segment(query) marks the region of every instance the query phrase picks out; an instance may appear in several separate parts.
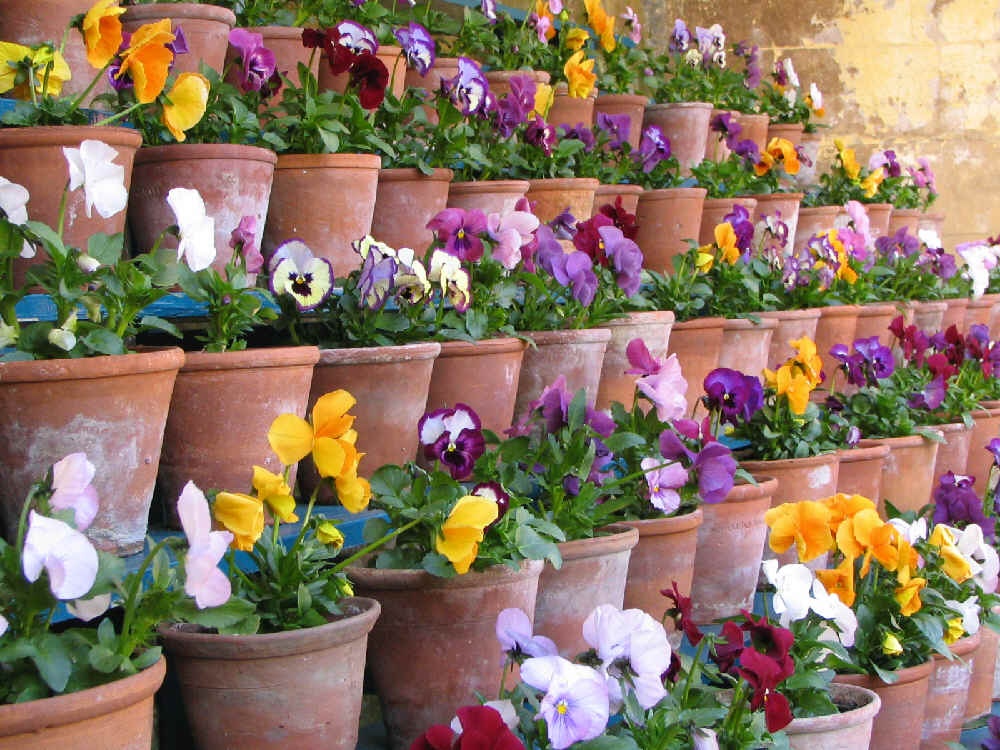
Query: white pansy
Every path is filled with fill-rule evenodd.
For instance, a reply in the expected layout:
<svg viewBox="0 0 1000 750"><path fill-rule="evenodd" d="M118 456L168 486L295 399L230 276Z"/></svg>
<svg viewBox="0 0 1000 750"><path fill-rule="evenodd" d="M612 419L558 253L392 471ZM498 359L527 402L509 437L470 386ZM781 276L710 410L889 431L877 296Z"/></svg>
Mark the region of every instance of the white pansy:
<svg viewBox="0 0 1000 750"><path fill-rule="evenodd" d="M810 90L809 94L813 110L819 110L823 108L823 94L814 81L810 85Z"/></svg>
<svg viewBox="0 0 1000 750"><path fill-rule="evenodd" d="M828 593L821 581L817 579L813 582L811 607L815 613L826 619L833 621L838 630L837 637L843 646L849 648L853 646L855 641L855 634L858 624L855 612L840 600L836 594Z"/></svg>
<svg viewBox="0 0 1000 750"><path fill-rule="evenodd" d="M8 620L2 615L0 615L0 636L3 636L6 632L9 626Z"/></svg>
<svg viewBox="0 0 1000 750"><path fill-rule="evenodd" d="M800 82L791 59L786 57L781 61L790 86L796 88L800 87Z"/></svg>
<svg viewBox="0 0 1000 750"><path fill-rule="evenodd" d="M4 212L11 223L19 226L24 224L28 219L27 204L30 196L28 190L21 185L0 177L0 209ZM20 254L22 258L32 258L35 254L34 247L25 239Z"/></svg>
<svg viewBox="0 0 1000 750"><path fill-rule="evenodd" d="M980 608L977 596L970 596L965 600L960 602L956 600L946 600L945 603L951 609L961 614L962 620L962 627L966 634L973 635L979 631L980 625Z"/></svg>
<svg viewBox="0 0 1000 750"><path fill-rule="evenodd" d="M54 346L68 352L72 350L76 345L77 340L75 335L75 331L77 323L77 314L74 310L61 326L52 328L47 335L47 340Z"/></svg>
<svg viewBox="0 0 1000 750"><path fill-rule="evenodd" d="M810 607L810 591L814 577L812 571L806 566L800 563L788 564L780 567L777 559L762 561L762 570L769 583L777 587L773 599L773 608L782 626L787 627L789 623L803 618L808 614Z"/></svg>
<svg viewBox="0 0 1000 750"><path fill-rule="evenodd" d="M208 268L216 257L215 236L215 219L207 216L204 202L198 190L185 188L172 188L167 194L167 201L175 215L179 229L178 260L184 259L191 270L196 272Z"/></svg>
<svg viewBox="0 0 1000 750"><path fill-rule="evenodd" d="M926 519L920 518L911 523L909 523L899 518L892 518L888 523L894 527L899 533L911 546L927 538L928 532Z"/></svg>
<svg viewBox="0 0 1000 750"><path fill-rule="evenodd" d="M72 602L68 602L66 606L69 613L78 619L87 622L96 618L106 612L110 605L111 601L111 594L107 593L87 599L78 599Z"/></svg>
<svg viewBox="0 0 1000 750"><path fill-rule="evenodd" d="M692 734L693 750L719 750L719 747L716 733L712 729L700 727L695 729Z"/></svg>
<svg viewBox="0 0 1000 750"><path fill-rule="evenodd" d="M984 591L992 591L996 589L1000 572L1000 558L994 546L986 542L982 529L978 524L972 523L962 530L952 529L956 547L965 557L971 559L975 564L971 566L975 581Z"/></svg>
<svg viewBox="0 0 1000 750"><path fill-rule="evenodd" d="M92 215L92 210L96 208L101 217L107 219L124 210L127 202L128 192L125 186L125 174L124 167L113 162L118 152L110 146L99 140L88 139L82 141L79 148L64 147L63 151L69 168L69 186L71 191L84 187L86 215L89 219Z"/></svg>
<svg viewBox="0 0 1000 750"><path fill-rule="evenodd" d="M72 600L81 598L90 591L96 578L98 567L98 556L96 550L84 535L64 522L41 515L32 509L29 515L28 528L24 541L22 560L22 571L29 582L36 582L44 569L48 574L51 591L59 600Z"/></svg>

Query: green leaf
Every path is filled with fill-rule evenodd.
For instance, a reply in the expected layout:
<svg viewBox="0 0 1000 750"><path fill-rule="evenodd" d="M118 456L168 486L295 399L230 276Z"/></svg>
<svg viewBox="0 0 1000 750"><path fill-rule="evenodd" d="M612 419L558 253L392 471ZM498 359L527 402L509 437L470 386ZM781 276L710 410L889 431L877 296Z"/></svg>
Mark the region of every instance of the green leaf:
<svg viewBox="0 0 1000 750"><path fill-rule="evenodd" d="M146 329L152 329L162 331L171 335L179 339L184 338L177 326L165 319L152 315L143 315L139 322L140 327Z"/></svg>
<svg viewBox="0 0 1000 750"><path fill-rule="evenodd" d="M162 653L162 647L156 646L147 649L137 656L132 659L132 664L136 669L140 671L149 667L156 663L159 659Z"/></svg>
<svg viewBox="0 0 1000 750"><path fill-rule="evenodd" d="M87 253L103 265L108 266L112 265L120 259L122 255L124 240L123 236L120 232L113 235L99 232L89 236L87 247Z"/></svg>
<svg viewBox="0 0 1000 750"><path fill-rule="evenodd" d="M72 655L66 641L55 634L48 633L40 641L35 652L31 657L42 678L54 692L61 693L65 688L73 669Z"/></svg>
<svg viewBox="0 0 1000 750"><path fill-rule="evenodd" d="M457 574L453 565L441 554L434 552L428 552L421 561L421 566L424 570L433 575L445 578L449 578L453 577Z"/></svg>
<svg viewBox="0 0 1000 750"><path fill-rule="evenodd" d="M121 338L111 331L103 328L95 328L88 333L82 340L85 346L94 351L109 355L125 354L126 350L124 344Z"/></svg>
<svg viewBox="0 0 1000 750"><path fill-rule="evenodd" d="M102 644L98 644L90 649L88 656L88 662L93 669L104 674L110 674L118 670L122 664L122 658L119 654Z"/></svg>
<svg viewBox="0 0 1000 750"><path fill-rule="evenodd" d="M193 599L186 598L177 603L173 610L178 619L199 625L206 628L215 628L221 631L229 629L240 624L253 616L256 608L252 603L243 599L232 597L226 603L219 606L203 609L198 609Z"/></svg>

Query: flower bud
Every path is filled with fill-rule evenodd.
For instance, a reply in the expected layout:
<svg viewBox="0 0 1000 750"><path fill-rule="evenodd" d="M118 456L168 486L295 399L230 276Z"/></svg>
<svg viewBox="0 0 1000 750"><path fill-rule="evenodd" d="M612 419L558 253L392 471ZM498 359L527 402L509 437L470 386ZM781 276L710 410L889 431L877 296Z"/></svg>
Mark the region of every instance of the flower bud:
<svg viewBox="0 0 1000 750"><path fill-rule="evenodd" d="M900 654L904 651L902 645L896 636L891 633L887 633L884 638L882 644L882 650L884 654L891 656L895 656Z"/></svg>
<svg viewBox="0 0 1000 750"><path fill-rule="evenodd" d="M83 273L91 274L97 271L101 264L98 260L86 253L81 253L76 260L78 266Z"/></svg>

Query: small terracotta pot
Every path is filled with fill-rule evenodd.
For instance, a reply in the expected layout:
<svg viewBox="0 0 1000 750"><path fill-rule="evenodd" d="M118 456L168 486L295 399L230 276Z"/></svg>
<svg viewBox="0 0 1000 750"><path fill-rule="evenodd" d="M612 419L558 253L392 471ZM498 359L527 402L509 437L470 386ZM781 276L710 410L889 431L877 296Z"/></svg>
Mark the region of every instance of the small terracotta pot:
<svg viewBox="0 0 1000 750"><path fill-rule="evenodd" d="M639 230L636 240L643 252L645 268L662 273L672 273L674 269L673 259L687 251L689 241L697 240L707 191L705 188L666 188L643 191L639 196L636 213Z"/></svg>
<svg viewBox="0 0 1000 750"><path fill-rule="evenodd" d="M946 330L954 324L959 332L964 332L965 320L970 300L966 297L959 297L957 298L948 298L944 300L947 304L947 308L942 317L941 330Z"/></svg>
<svg viewBox="0 0 1000 750"><path fill-rule="evenodd" d="M893 334L889 330L890 323L900 312L894 303L871 303L860 306L853 340L878 336L880 343L884 346L891 346L894 340Z"/></svg>
<svg viewBox="0 0 1000 750"><path fill-rule="evenodd" d="M708 126L706 141L706 150L705 159L711 161L718 162L725 161L731 153L724 134L715 131L712 127L712 122L721 115L727 114L735 120L739 114L736 110L729 110L713 107ZM742 140L744 136L741 132L740 136Z"/></svg>
<svg viewBox="0 0 1000 750"><path fill-rule="evenodd" d="M881 708L881 700L875 692L860 686L834 683L830 685L830 697L840 711L831 715L793 719L783 730L788 737L790 750L840 750L869 748L874 721Z"/></svg>
<svg viewBox="0 0 1000 750"><path fill-rule="evenodd" d="M611 338L610 330L603 328L533 332L525 334L534 341L534 346L528 346L525 351L518 385L514 416L518 419L525 414L531 402L538 398L544 388L550 385L561 376L565 377L567 389L571 395L582 388L586 391L588 404L597 398L605 351Z"/></svg>
<svg viewBox="0 0 1000 750"><path fill-rule="evenodd" d="M993 462L993 456L986 448L992 438L1000 436L1000 406L994 404L984 406L973 411L973 427L965 474L975 478L975 487L981 490L985 488Z"/></svg>
<svg viewBox="0 0 1000 750"><path fill-rule="evenodd" d="M382 61L389 73L389 82L386 91L392 93L397 99L403 96L406 86L407 66L405 57L401 48L394 45L379 45L375 54L378 59ZM335 75L331 72L325 50L322 55L317 78L320 91L327 90L333 90L342 93L346 90L349 80L349 73Z"/></svg>
<svg viewBox="0 0 1000 750"><path fill-rule="evenodd" d="M882 705L874 720L870 748L874 750L900 750L904 748L917 748L920 742L921 728L927 702L930 675L933 668L933 660L924 664L895 671L896 680L890 684L866 675L848 674L835 676L835 683L863 686L878 694Z"/></svg>
<svg viewBox="0 0 1000 750"><path fill-rule="evenodd" d="M994 677L997 664L998 650L1000 643L1000 635L990 627L984 625L979 629L980 643L973 656L972 660L973 664L965 715L966 720L978 718L990 713L992 708Z"/></svg>
<svg viewBox="0 0 1000 750"><path fill-rule="evenodd" d="M818 500L833 495L837 491L839 472L839 453L835 451L801 458L774 460L744 460L739 462L741 467L756 477L770 476L778 480L778 485L772 494L772 508L784 503L805 500Z"/></svg>
<svg viewBox="0 0 1000 750"><path fill-rule="evenodd" d="M590 647L582 637L582 624L596 607L606 603L622 608L631 551L638 543L639 533L636 528L613 523L604 530L604 535L560 543L558 547L562 558L562 566L557 570L547 563L540 576L534 614L534 632L551 638L558 647L561 655L570 658Z"/></svg>
<svg viewBox="0 0 1000 750"><path fill-rule="evenodd" d="M704 102L679 102L675 103L646 104L642 125L643 129L655 124L670 141L673 156L677 158L683 175L690 175L690 168L698 164L705 158L707 146L708 127L712 112L712 105Z"/></svg>
<svg viewBox="0 0 1000 750"><path fill-rule="evenodd" d="M475 693L494 696L503 676L503 665L496 643L495 626L497 617L503 609L517 607L533 617L543 561L523 561L517 570L498 565L481 572L472 572L445 579L421 571L351 567L347 570L358 594L377 598L383 611L370 636L371 647L366 664L379 697L391 747L403 750L432 725L450 723L456 707L465 705ZM314 703L325 711L322 701Z"/></svg>
<svg viewBox="0 0 1000 750"><path fill-rule="evenodd" d="M630 117L629 135L627 141L633 150L637 149L641 139L643 118L646 106L649 100L646 96L635 94L598 94L595 103L595 121L598 114L602 113L610 115L626 115Z"/></svg>
<svg viewBox="0 0 1000 750"><path fill-rule="evenodd" d="M932 487L938 487L940 477L949 471L963 475L965 474L968 461L973 433L971 428L960 422L956 423L933 425L944 435L944 442L938 445L933 478Z"/></svg>
<svg viewBox="0 0 1000 750"><path fill-rule="evenodd" d="M805 337L815 341L818 322L821 314L821 308L811 308L807 309L772 311L757 313L761 318L777 321L777 326L772 335L770 348L767 358L768 366L772 368L776 367L795 354L795 350L789 342Z"/></svg>
<svg viewBox="0 0 1000 750"><path fill-rule="evenodd" d="M247 492L251 489L252 466L256 464L278 474L282 467L269 445L267 433L272 421L284 412L305 416L314 366L319 358L319 350L313 346L304 346L211 353L189 352L177 377L165 430L157 480L158 494L167 512L167 521L174 528L180 528L175 505L185 484L190 480L203 490L211 488L235 492ZM294 486L295 470L292 466L290 478Z"/></svg>
<svg viewBox="0 0 1000 750"><path fill-rule="evenodd" d="M378 184L380 157L368 154L290 154L278 156L263 242L265 253L270 253L285 240L298 237L307 244L316 256L329 259L336 277L343 277L360 265L360 258L350 244L370 233ZM316 195L322 195L324 200L316 200Z"/></svg>
<svg viewBox="0 0 1000 750"><path fill-rule="evenodd" d="M890 452L883 465L882 486L882 496L900 511L912 510L917 511L930 501L933 490L933 476L939 444L920 435L862 440L860 445L884 444L890 446Z"/></svg>
<svg viewBox="0 0 1000 750"><path fill-rule="evenodd" d="M769 123L767 139L769 141L773 138L779 137L789 141L796 147L801 144L804 133L804 126L800 123L773 123Z"/></svg>
<svg viewBox="0 0 1000 750"><path fill-rule="evenodd" d="M763 152L767 148L770 120L769 114L745 113L737 113L737 122L742 129L740 135L741 140L751 139L757 145L759 150Z"/></svg>
<svg viewBox="0 0 1000 750"><path fill-rule="evenodd" d="M449 185L454 173L449 169L434 169L432 175L426 175L414 168L380 169L371 229L372 236L394 248L409 247L421 254L430 244L435 234L427 228L428 222L447 207Z"/></svg>
<svg viewBox="0 0 1000 750"><path fill-rule="evenodd" d="M984 325L989 328L993 318L993 313L994 309L1000 301L1000 294L985 294L977 298L970 299L966 311L964 322L964 331L969 332L973 325Z"/></svg>
<svg viewBox="0 0 1000 750"><path fill-rule="evenodd" d="M553 102L545 118L548 123L554 127L563 126L574 127L580 124L590 128L594 120L595 101L597 94L596 88L589 96L583 98L570 96L566 82L561 82L555 85Z"/></svg>
<svg viewBox="0 0 1000 750"><path fill-rule="evenodd" d="M276 633L236 635L188 631L184 625L163 626L159 629L172 669L176 673L185 709L198 748L214 750L236 747L260 750L271 748L352 750L356 746L368 636L380 613L380 602L366 598L348 598L341 603L346 615L323 625Z"/></svg>
<svg viewBox="0 0 1000 750"><path fill-rule="evenodd" d="M140 26L167 18L171 20L173 28L182 27L189 53L175 56L171 69L174 74L189 72L198 73L202 62L220 74L224 71L230 30L236 25L236 15L228 8L199 3L174 3L164 2L129 6L121 17L123 31L133 34Z"/></svg>
<svg viewBox="0 0 1000 750"><path fill-rule="evenodd" d="M857 320L860 306L854 305L830 305L820 309L820 317L817 323L815 342L818 353L823 363L823 369L828 383L832 381L835 372L840 363L830 355L829 351L836 343L843 343L850 346L856 338Z"/></svg>
<svg viewBox="0 0 1000 750"><path fill-rule="evenodd" d="M787 254L792 252L797 229L800 206L804 194L799 192L778 192L766 194L755 194L756 205L752 213L752 218L755 224L765 216L770 216L778 218L787 226L788 234L784 247Z"/></svg>
<svg viewBox="0 0 1000 750"><path fill-rule="evenodd" d="M817 174L817 169L823 136L818 132L804 132L798 147L800 158L800 166L799 171L795 178L795 183L802 189L806 189L818 183Z"/></svg>
<svg viewBox="0 0 1000 750"><path fill-rule="evenodd" d="M458 74L458 57L437 56L429 69L423 76L414 68L407 67L404 78L404 90L409 88L420 89L431 94L439 89L443 80L450 80ZM436 110L432 105L423 105L424 112L430 124L435 125L439 122Z"/></svg>
<svg viewBox="0 0 1000 750"><path fill-rule="evenodd" d="M512 424L526 342L516 338L498 338L474 342L452 341L441 342L441 352L434 363L425 410L454 407L456 403L464 403L472 407L480 417L484 428L500 434Z"/></svg>
<svg viewBox="0 0 1000 750"><path fill-rule="evenodd" d="M869 203L864 205L869 221L870 229L873 239L889 235L889 225L893 209L892 203Z"/></svg>
<svg viewBox="0 0 1000 750"><path fill-rule="evenodd" d="M944 229L945 215L942 213L925 212L921 214L919 222L919 228L934 231L939 238L943 237Z"/></svg>
<svg viewBox="0 0 1000 750"><path fill-rule="evenodd" d="M622 198L622 206L624 210L632 214L636 214L640 197L644 189L638 185L626 184L612 185L600 184L595 192L592 215L598 214L604 205L615 205L618 198Z"/></svg>
<svg viewBox="0 0 1000 750"><path fill-rule="evenodd" d="M585 221L591 217L594 203L594 195L599 184L598 180L591 178L547 178L529 180L529 186L526 196L529 201L537 203L533 211L542 223L550 222L566 210L578 221Z"/></svg>
<svg viewBox="0 0 1000 750"><path fill-rule="evenodd" d="M635 396L635 383L638 376L625 374L630 367L626 350L630 340L641 338L652 356L661 360L666 356L674 315L671 311L629 312L626 317L609 321L603 325L612 333L605 352L596 402L596 409L609 409L612 401L620 402L628 411L633 407Z"/></svg>
<svg viewBox="0 0 1000 750"><path fill-rule="evenodd" d="M910 301L908 307L912 320L908 321L924 332L935 332L943 330L941 323L948 306L947 302L939 301Z"/></svg>
<svg viewBox="0 0 1000 750"><path fill-rule="evenodd" d="M703 520L699 530L692 587L693 619L700 624L710 623L719 618L739 615L740 609L752 609L767 531L764 516L771 505L771 499L778 486L777 479L758 477L758 484L736 484L722 503L702 504Z"/></svg>
<svg viewBox="0 0 1000 750"><path fill-rule="evenodd" d="M708 199L704 201L698 239L699 245L712 244L715 240L715 226L723 222L725 216L732 212L736 204L746 208L752 217L756 207L756 199L749 197Z"/></svg>
<svg viewBox="0 0 1000 750"><path fill-rule="evenodd" d="M539 70L495 70L484 73L489 84L489 91L499 100L510 91L510 78L516 77L529 76L536 84L550 82L550 76L548 72Z"/></svg>
<svg viewBox="0 0 1000 750"><path fill-rule="evenodd" d="M778 325L776 321L761 317L755 321L748 318L736 318L726 319L723 325L723 335L719 358L718 366L737 370L749 375L760 377L764 369L771 365L768 360L773 334Z"/></svg>
<svg viewBox="0 0 1000 750"><path fill-rule="evenodd" d="M682 595L690 596L694 571L698 529L702 523L703 513L700 507L687 515L621 522L638 530L639 536L636 546L632 548L624 597L624 608L640 608L660 622L669 603L660 592L665 589L670 589L675 581ZM672 630L672 623L667 623L668 630Z"/></svg>
<svg viewBox="0 0 1000 750"><path fill-rule="evenodd" d="M857 494L870 499L875 502L881 516L886 518L881 488L883 467L890 450L888 445L878 444L865 447L839 450L839 466L836 492L850 495Z"/></svg>
<svg viewBox="0 0 1000 750"><path fill-rule="evenodd" d="M100 748L104 750L133 750L152 747L153 733L154 695L162 683L166 673L166 660L161 657L154 665L136 674L100 686L62 695L20 703L0 705L0 750L51 750L55 748Z"/></svg>
<svg viewBox="0 0 1000 750"><path fill-rule="evenodd" d="M894 208L891 213L887 233L890 236L894 235L901 229L905 227L910 236L916 237L920 228L920 220L922 213L919 209L904 209Z"/></svg>
<svg viewBox="0 0 1000 750"><path fill-rule="evenodd" d="M96 468L93 484L101 501L99 512L86 534L98 548L122 555L134 554L143 548L167 416L177 373L186 359L179 347L136 353L75 359L0 362L0 425L0 511L5 524L7 540L12 541L28 489L56 462L72 452L84 451Z"/></svg>
<svg viewBox="0 0 1000 750"><path fill-rule="evenodd" d="M675 323L671 330L671 336L668 347L668 354L676 354L681 366L682 373L688 384L686 395L689 414L693 411L704 391L703 383L706 376L718 366L722 345L724 319L720 317L698 318L680 323Z"/></svg>
<svg viewBox="0 0 1000 750"><path fill-rule="evenodd" d="M800 206L794 235L793 248L798 251L804 248L812 236L822 233L834 228L837 215L841 208L837 206L826 206L808 207Z"/></svg>
<svg viewBox="0 0 1000 750"><path fill-rule="evenodd" d="M487 213L507 213L514 210L518 200L525 197L530 183L525 180L490 180L483 181L452 182L449 186L447 206L469 210L477 209Z"/></svg>
<svg viewBox="0 0 1000 750"><path fill-rule="evenodd" d="M945 750L952 743L959 743L966 708L975 652L980 643L980 633L962 638L949 646L956 659L950 660L937 654L933 658L934 666L929 679L928 694L920 745L921 750Z"/></svg>

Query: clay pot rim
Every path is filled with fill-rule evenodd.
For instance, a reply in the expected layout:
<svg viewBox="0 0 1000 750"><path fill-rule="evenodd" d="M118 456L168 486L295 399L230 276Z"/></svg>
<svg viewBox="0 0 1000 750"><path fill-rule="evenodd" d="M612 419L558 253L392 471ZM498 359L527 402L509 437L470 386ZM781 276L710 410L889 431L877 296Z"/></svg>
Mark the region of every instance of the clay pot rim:
<svg viewBox="0 0 1000 750"><path fill-rule="evenodd" d="M109 714L150 699L163 682L166 672L166 659L161 655L157 662L140 672L103 685L79 691L21 703L0 705L0 736L9 737L37 731L41 728L54 728L84 721L98 715Z"/></svg>
<svg viewBox="0 0 1000 750"><path fill-rule="evenodd" d="M611 532L603 535L561 542L557 545L564 563L569 560L576 560L629 551L638 544L639 536L639 529L623 523L614 523L603 527L597 531Z"/></svg>
<svg viewBox="0 0 1000 750"><path fill-rule="evenodd" d="M922 308L922 309L935 311L940 310L942 311L947 309L949 303L942 300L909 300L907 304L914 308Z"/></svg>
<svg viewBox="0 0 1000 750"><path fill-rule="evenodd" d="M641 102L645 105L649 102L649 97L641 94L607 94L599 93L597 97L597 104L599 108L601 101L608 103L629 104L637 104Z"/></svg>
<svg viewBox="0 0 1000 750"><path fill-rule="evenodd" d="M646 108L647 111L664 111L672 109L692 109L701 110L708 109L710 112L714 107L710 102L670 102L662 103L656 102L654 103L647 103Z"/></svg>
<svg viewBox="0 0 1000 750"><path fill-rule="evenodd" d="M720 208L727 205L739 205L748 209L752 209L756 207L756 199L749 196L737 196L726 198L706 198L704 205L705 210Z"/></svg>
<svg viewBox="0 0 1000 750"><path fill-rule="evenodd" d="M743 112L738 112L738 119L749 118L763 121L762 120L766 118L769 123L770 121L770 115L763 113L749 112L751 113Z"/></svg>
<svg viewBox="0 0 1000 750"><path fill-rule="evenodd" d="M749 330L774 331L778 326L778 321L772 318L768 318L761 316L757 322L749 318L742 317L730 318L724 318L723 330Z"/></svg>
<svg viewBox="0 0 1000 750"><path fill-rule="evenodd" d="M794 200L801 201L805 194L800 192L779 192L768 193L756 193L751 196L759 203L769 203L787 200L789 201Z"/></svg>
<svg viewBox="0 0 1000 750"><path fill-rule="evenodd" d="M639 194L639 199L640 203L651 201L671 200L672 199L683 198L700 200L704 201L707 195L707 189L699 187L675 187L673 188L666 188L648 189Z"/></svg>
<svg viewBox="0 0 1000 750"><path fill-rule="evenodd" d="M719 316L714 316L710 317L699 317L684 321L675 323L673 330L699 330L705 328L720 328L726 319Z"/></svg>
<svg viewBox="0 0 1000 750"><path fill-rule="evenodd" d="M948 646L954 657L964 657L969 655L979 646L981 637L981 630L974 634L964 636ZM931 658L935 664L944 661L951 661L949 658L938 653L934 653Z"/></svg>
<svg viewBox="0 0 1000 750"><path fill-rule="evenodd" d="M869 203L863 203L867 211L873 208L877 211L886 210L892 210L894 207L892 203L884 202L873 202Z"/></svg>
<svg viewBox="0 0 1000 750"><path fill-rule="evenodd" d="M990 294L984 294L977 298L973 298L968 301L968 307L972 308L993 307L1000 299L1000 293L994 293Z"/></svg>
<svg viewBox="0 0 1000 750"><path fill-rule="evenodd" d="M556 178L541 178L528 180L529 186L528 192L536 192L540 190L578 190L595 191L600 184L597 178L576 177L566 178L554 177Z"/></svg>
<svg viewBox="0 0 1000 750"><path fill-rule="evenodd" d="M526 180L475 180L473 181L454 181L450 183L449 192L472 194L496 192L526 193L530 183Z"/></svg>
<svg viewBox="0 0 1000 750"><path fill-rule="evenodd" d="M612 184L599 183L598 187L596 188L595 195L602 195L611 193L640 195L644 192L644 188L640 185L628 183Z"/></svg>
<svg viewBox="0 0 1000 750"><path fill-rule="evenodd" d="M831 451L801 458L762 460L744 460L739 462L740 467L754 474L754 469L762 470L800 467L809 467L837 463L839 459L839 451Z"/></svg>
<svg viewBox="0 0 1000 750"><path fill-rule="evenodd" d="M892 449L921 447L926 444L936 444L930 440L919 434L912 435L876 438L863 438L859 444L862 447L867 447L876 443L889 445Z"/></svg>
<svg viewBox="0 0 1000 750"><path fill-rule="evenodd" d="M347 567L346 571L350 580L357 586L368 591L391 590L408 590L416 588L441 589L492 587L512 581L540 576L545 560L530 560L526 559L519 562L517 570L505 565L494 565L482 571L470 571L465 574L447 578L435 576L421 569L380 569L352 565Z"/></svg>
<svg viewBox="0 0 1000 750"><path fill-rule="evenodd" d="M919 681L928 677L935 666L932 658L920 664L893 671L898 680L888 684L879 678L867 674L845 673L838 673L834 679L835 683L856 685L872 689L876 688L897 686Z"/></svg>
<svg viewBox="0 0 1000 750"><path fill-rule="evenodd" d="M854 448L842 449L838 451L840 457L839 459L841 464L872 460L883 460L888 456L891 451L891 447L883 443L872 444L874 445L860 446Z"/></svg>
<svg viewBox="0 0 1000 750"><path fill-rule="evenodd" d="M402 167L379 168L379 182L420 182L424 181L451 182L454 172L451 168L434 168L429 176L416 168Z"/></svg>
<svg viewBox="0 0 1000 750"><path fill-rule="evenodd" d="M304 169L368 169L378 172L381 167L381 157L374 154L340 153L336 154L279 154L276 165L275 170Z"/></svg>
<svg viewBox="0 0 1000 750"><path fill-rule="evenodd" d="M773 129L781 131L800 131L804 132L804 125L801 123L771 123L768 130Z"/></svg>
<svg viewBox="0 0 1000 750"><path fill-rule="evenodd" d="M971 432L973 428L971 427L967 427L964 422L951 422L947 423L930 425L928 426L934 429L939 430L946 435L952 433Z"/></svg>
<svg viewBox="0 0 1000 750"><path fill-rule="evenodd" d="M554 95L569 96L569 90L568 83L564 82L558 82L554 88ZM596 100L599 92L595 86L587 97L570 97L576 99L580 99L584 98L589 99Z"/></svg>
<svg viewBox="0 0 1000 750"><path fill-rule="evenodd" d="M524 335L534 341L536 346L543 346L558 345L568 343L597 344L609 342L611 338L611 331L606 328L584 328L582 329L571 329L548 331L524 332Z"/></svg>
<svg viewBox="0 0 1000 750"><path fill-rule="evenodd" d="M711 507L733 503L737 503L758 501L765 498L769 499L778 487L778 480L770 475L761 475L754 478L758 484L744 481L737 482L721 503L707 504L702 507Z"/></svg>
<svg viewBox="0 0 1000 750"><path fill-rule="evenodd" d="M801 219L805 213L808 218L808 216L829 214L830 216L834 216L839 213L842 207L835 205L824 205L820 206L801 206L799 213Z"/></svg>
<svg viewBox="0 0 1000 750"><path fill-rule="evenodd" d="M809 320L814 319L818 320L822 313L821 308L804 308L800 309L777 310L771 311L762 311L755 314L761 317L779 321L786 320Z"/></svg>
<svg viewBox="0 0 1000 750"><path fill-rule="evenodd" d="M676 319L673 311L667 310L657 310L655 311L635 311L627 313L625 317L609 320L602 324L602 327L612 328L640 324L672 324Z"/></svg>
<svg viewBox="0 0 1000 750"><path fill-rule="evenodd" d="M274 633L261 633L238 635L184 631L178 624L162 624L156 629L163 639L166 652L190 658L243 661L296 655L355 640L370 632L381 611L381 605L377 600L364 597L352 597L342 600L341 605L358 610L319 626Z"/></svg>
<svg viewBox="0 0 1000 750"><path fill-rule="evenodd" d="M417 361L437 358L441 351L441 344L437 342L420 342L411 344L375 347L320 349L317 365L330 367L343 365L376 364L392 362Z"/></svg>
<svg viewBox="0 0 1000 750"><path fill-rule="evenodd" d="M895 302L873 302L861 305L858 313L859 317L873 317L897 312L897 308Z"/></svg>
<svg viewBox="0 0 1000 750"><path fill-rule="evenodd" d="M467 341L455 340L444 341L440 343L439 358L455 357L478 356L524 351L528 343L522 339L514 337L499 337L471 342Z"/></svg>
<svg viewBox="0 0 1000 750"><path fill-rule="evenodd" d="M248 161L258 161L273 165L277 164L278 156L274 151L258 146L238 144L206 143L198 144L169 144L145 146L137 151L135 158L135 167L148 163L157 164L170 161L178 161L236 159Z"/></svg>
<svg viewBox="0 0 1000 750"><path fill-rule="evenodd" d="M856 316L859 312L862 306L851 304L843 305L828 305L820 308L820 317L846 317L852 315Z"/></svg>
<svg viewBox="0 0 1000 750"><path fill-rule="evenodd" d="M679 516L671 516L647 519L624 520L618 523L638 529L639 537L665 536L680 533L698 528L703 522L703 512L700 505L690 512Z"/></svg>
<svg viewBox="0 0 1000 750"><path fill-rule="evenodd" d="M149 19L158 20L163 17L165 12L172 18L193 20L197 19L222 22L233 28L237 21L235 13L228 8L194 2L177 3L167 2L155 2L141 5L128 6L121 20L125 22L130 20L145 21ZM169 12L164 10L164 6L170 6Z"/></svg>
<svg viewBox="0 0 1000 750"><path fill-rule="evenodd" d="M894 207L893 213L898 215L907 217L920 216L924 213L919 209L903 209Z"/></svg>
<svg viewBox="0 0 1000 750"><path fill-rule="evenodd" d="M836 706L838 697L844 700L850 695L867 698L867 702L863 705L833 714L821 716L797 718L783 729L788 735L819 733L852 727L871 721L878 713L881 707L881 700L877 693L866 687L849 683L834 683L829 686L831 698Z"/></svg>
<svg viewBox="0 0 1000 750"><path fill-rule="evenodd" d="M259 33L276 38L292 40L293 39L301 40L303 27L291 27L276 25L263 25L265 26L241 27L248 31Z"/></svg>
<svg viewBox="0 0 1000 750"><path fill-rule="evenodd" d="M320 359L320 350L315 345L269 348L252 348L244 350L214 353L210 352L187 352L184 364L181 369L181 373L243 369L262 369L293 366L314 366Z"/></svg>
<svg viewBox="0 0 1000 750"><path fill-rule="evenodd" d="M518 69L516 70L494 70L485 72L485 76L489 82L506 82L515 76L530 75L535 82L549 83L551 79L550 74L546 71L530 69Z"/></svg>
<svg viewBox="0 0 1000 750"><path fill-rule="evenodd" d="M66 380L84 380L119 376L125 374L146 373L179 370L185 362L185 353L178 346L148 351L131 352L121 355L105 355L93 357L72 359L29 360L0 363L0 384L29 383L43 381Z"/></svg>
<svg viewBox="0 0 1000 750"><path fill-rule="evenodd" d="M41 146L66 145L87 138L97 139L113 146L131 147L138 150L142 143L142 136L137 129L117 126L65 125L51 126L11 127L0 128L0 148L37 147ZM80 138L69 136L74 131L82 134Z"/></svg>

